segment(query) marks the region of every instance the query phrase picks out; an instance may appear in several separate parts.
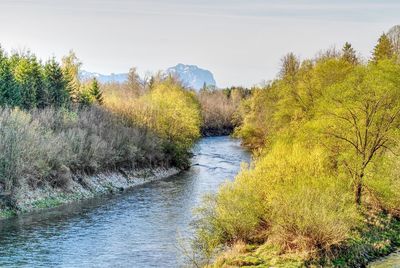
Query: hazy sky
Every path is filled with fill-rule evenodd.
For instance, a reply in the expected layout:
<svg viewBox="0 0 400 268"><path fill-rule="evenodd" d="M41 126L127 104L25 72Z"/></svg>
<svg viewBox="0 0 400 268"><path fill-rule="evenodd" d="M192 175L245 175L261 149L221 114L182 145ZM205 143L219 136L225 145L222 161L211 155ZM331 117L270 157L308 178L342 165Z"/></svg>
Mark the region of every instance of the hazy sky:
<svg viewBox="0 0 400 268"><path fill-rule="evenodd" d="M290 50L303 58L315 55L320 49L334 46L341 47L345 41L351 42L355 48L365 56L369 55L380 34L396 24L400 24L400 1L396 0L319 0L131 0L0 0L0 44L7 50L28 48L44 60L54 55L59 58L72 48L84 64L83 69L100 73L125 72L132 66L137 66L140 72L160 70L181 63L198 65L213 72L219 86L241 85L250 86L275 77L278 71L281 57Z"/></svg>

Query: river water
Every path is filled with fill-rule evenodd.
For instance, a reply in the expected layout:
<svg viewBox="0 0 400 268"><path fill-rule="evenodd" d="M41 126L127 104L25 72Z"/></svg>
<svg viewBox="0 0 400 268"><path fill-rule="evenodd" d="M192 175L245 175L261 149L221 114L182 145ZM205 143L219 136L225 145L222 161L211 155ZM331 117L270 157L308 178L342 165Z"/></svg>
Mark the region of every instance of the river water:
<svg viewBox="0 0 400 268"><path fill-rule="evenodd" d="M0 266L13 267L178 267L183 265L181 246L183 240L190 236L192 215L192 209L199 204L203 195L210 192L215 192L220 184L236 175L242 162L250 162L250 156L240 145L238 141L227 137L203 138L194 149L193 165L191 169L171 178L141 186L120 195L105 197L70 205L31 215L11 219L0 222Z"/></svg>

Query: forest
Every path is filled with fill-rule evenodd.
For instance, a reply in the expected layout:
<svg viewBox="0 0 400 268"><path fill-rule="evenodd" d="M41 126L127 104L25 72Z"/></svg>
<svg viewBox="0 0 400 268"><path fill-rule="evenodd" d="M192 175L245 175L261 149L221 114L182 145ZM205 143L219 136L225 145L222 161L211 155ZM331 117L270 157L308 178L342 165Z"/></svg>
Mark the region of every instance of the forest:
<svg viewBox="0 0 400 268"><path fill-rule="evenodd" d="M253 151L254 160L250 167L244 166L234 181L225 183L216 194L207 196L196 212L196 235L193 241L194 254L192 260L197 266L218 267L364 267L370 261L394 251L400 244L400 164L399 160L400 94L400 27L396 26L387 33L381 35L370 58L364 60L348 42L341 50L331 49L318 53L315 58L302 60L292 53L284 56L278 77L262 88L254 89L250 97L242 102L234 116L239 123L233 134L242 140L244 145Z"/></svg>

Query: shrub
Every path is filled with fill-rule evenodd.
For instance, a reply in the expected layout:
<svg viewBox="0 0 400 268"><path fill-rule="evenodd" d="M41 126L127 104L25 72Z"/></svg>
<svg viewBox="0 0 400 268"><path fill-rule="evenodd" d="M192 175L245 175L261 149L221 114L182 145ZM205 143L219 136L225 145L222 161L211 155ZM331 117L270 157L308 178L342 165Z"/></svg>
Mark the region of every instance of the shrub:
<svg viewBox="0 0 400 268"><path fill-rule="evenodd" d="M298 145L277 144L268 154L262 157L256 162L255 167L249 170L242 170L234 182L225 184L215 197L213 208L208 210L202 209L198 231L199 240L204 240L197 245L211 244L214 248L205 250L211 253L218 245L238 241L246 241L252 243L263 243L267 241L271 241L285 250L293 250L306 252L310 254L320 254L329 252L332 246L342 243L349 237L353 228L359 226L359 216L351 195L351 188L346 181L337 176L330 171L328 159L322 149L318 147L308 149Z"/></svg>
<svg viewBox="0 0 400 268"><path fill-rule="evenodd" d="M201 128L203 135L226 134L231 133L236 125L235 118L234 116L242 99L244 98L244 94L238 89L232 89L228 95L227 92L220 90L209 91L207 90L200 91L198 95L198 99L201 107L202 120L202 128Z"/></svg>
<svg viewBox="0 0 400 268"><path fill-rule="evenodd" d="M71 111L48 109L26 112L16 109L5 109L0 111L0 174L1 182L7 192L14 192L19 188L28 184L34 187L39 183L47 182L60 186L67 184L70 177L69 171L93 173L106 169L124 167L136 167L160 165L171 165L166 159L162 145L162 141L150 132L142 128L125 125L123 120L102 108L94 106L73 112Z"/></svg>
<svg viewBox="0 0 400 268"><path fill-rule="evenodd" d="M186 90L178 84L172 81L167 80L154 85L151 91L139 98L133 97L122 100L117 97L108 98L105 103L106 107L115 113L122 116L127 124L138 124L141 128L151 130L162 139L165 154L172 163L177 166L184 167L188 166L189 151L194 142L200 137L200 120L199 106L193 93Z"/></svg>

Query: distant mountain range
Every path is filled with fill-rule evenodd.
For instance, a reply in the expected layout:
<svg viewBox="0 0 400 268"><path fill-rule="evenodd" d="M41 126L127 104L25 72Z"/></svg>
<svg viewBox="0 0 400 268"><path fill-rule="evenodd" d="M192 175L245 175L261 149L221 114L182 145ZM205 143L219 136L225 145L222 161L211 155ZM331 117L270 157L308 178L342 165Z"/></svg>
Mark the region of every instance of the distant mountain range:
<svg viewBox="0 0 400 268"><path fill-rule="evenodd" d="M169 68L163 73L167 75L169 74L173 75L180 79L185 86L198 90L202 88L205 84L208 86L216 87L216 82L213 75L210 71L203 69L199 68L198 66L192 65L179 64ZM94 78L97 78L99 82L104 83L116 82L121 83L126 82L128 75L127 73L123 73L106 75L98 73L85 71L81 71L80 75L81 79L86 80Z"/></svg>
<svg viewBox="0 0 400 268"><path fill-rule="evenodd" d="M128 74L127 73L123 73L115 74L113 73L109 75L106 75L94 72L89 72L84 70L80 72L80 78L83 80L87 80L95 78L100 82L103 83L108 83L115 82L122 83L126 81L128 76Z"/></svg>

